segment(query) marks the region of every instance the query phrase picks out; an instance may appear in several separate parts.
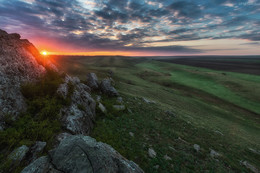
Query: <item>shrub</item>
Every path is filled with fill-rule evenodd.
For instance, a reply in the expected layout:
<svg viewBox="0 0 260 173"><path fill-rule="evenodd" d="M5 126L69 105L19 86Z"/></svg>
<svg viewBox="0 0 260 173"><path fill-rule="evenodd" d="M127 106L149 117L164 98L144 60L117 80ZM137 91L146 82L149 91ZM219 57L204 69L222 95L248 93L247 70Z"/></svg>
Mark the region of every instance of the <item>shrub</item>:
<svg viewBox="0 0 260 173"><path fill-rule="evenodd" d="M26 112L19 115L17 120L13 121L10 115L5 115L4 118L9 128L5 129L4 131L0 131L0 169L4 168L4 170L8 170L8 164L5 159L10 152L15 148L24 145L31 146L37 141L43 141L47 142L47 148L49 148L55 135L61 131L61 126L59 118L60 110L63 105L65 105L66 101L60 98L56 93L59 86L63 81L63 77L57 73L53 71L48 70L46 75L42 78L36 82L23 84L21 87L21 91L25 98L28 106L28 108ZM69 94L73 93L74 88L69 84Z"/></svg>

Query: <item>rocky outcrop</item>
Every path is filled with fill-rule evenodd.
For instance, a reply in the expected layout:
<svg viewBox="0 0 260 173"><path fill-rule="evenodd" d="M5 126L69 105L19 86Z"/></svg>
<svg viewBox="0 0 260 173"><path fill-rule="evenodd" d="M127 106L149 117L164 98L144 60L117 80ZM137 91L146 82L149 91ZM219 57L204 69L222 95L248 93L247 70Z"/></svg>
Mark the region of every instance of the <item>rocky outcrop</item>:
<svg viewBox="0 0 260 173"><path fill-rule="evenodd" d="M111 81L110 79L103 79L100 84L100 89L102 92L103 93L109 96L119 96L119 95L116 89L112 86Z"/></svg>
<svg viewBox="0 0 260 173"><path fill-rule="evenodd" d="M69 105L61 109L62 120L64 127L72 133L75 134L89 134L91 130L93 127L95 116L95 112L96 102L94 101L89 93L90 92L90 88L86 85L80 82L79 78L66 76L65 79L65 83L61 84L57 92L65 99L70 100L70 101Z"/></svg>
<svg viewBox="0 0 260 173"><path fill-rule="evenodd" d="M4 31L0 30L0 122L2 118L3 120L3 116L7 114L11 115L16 116L22 111L25 110L26 106L24 99L20 91L20 87L21 83L26 82L32 81L36 79L45 74L45 69L37 60L34 55L35 54L35 49L37 50L28 40L20 39L20 34L9 34Z"/></svg>
<svg viewBox="0 0 260 173"><path fill-rule="evenodd" d="M41 154L41 153L45 147L47 143L45 142L40 141L36 141L36 143L32 146L30 150L30 154L29 158L31 159L27 160L30 162L36 160L39 154Z"/></svg>
<svg viewBox="0 0 260 173"><path fill-rule="evenodd" d="M106 144L99 142L92 138L87 136L82 136L89 134L94 125L95 115L96 103L92 98L90 94L91 89L93 90L98 82L97 76L93 74L90 76L92 83L90 87L80 82L79 78L75 77L65 76L64 81L58 88L57 93L64 101L64 106L60 111L60 120L64 126L62 134L56 136L56 143L50 145L57 148L49 151L49 155L38 158L45 150L47 143L38 141L30 147L22 146L16 149L10 154L5 156L11 161L11 166L10 170L15 170L17 166L21 167L30 164L21 172L26 173L34 172L33 173L87 172L124 172L128 173L137 172L144 172L133 162L127 160L123 157L110 146ZM9 34L4 31L0 30L0 130L5 130L5 123L6 115L15 120L19 113L26 110L26 106L25 99L20 91L21 84L35 81L46 74L48 68L57 72L58 70L49 60L45 60L39 53L37 49L27 40L20 39L20 34ZM117 96L118 94L109 79L104 79L98 87L102 92L110 96Z"/></svg>
<svg viewBox="0 0 260 173"><path fill-rule="evenodd" d="M16 166L19 165L19 164L25 157L29 150L30 149L26 146L24 145L14 150L8 157L9 161L10 159L12 163L12 166Z"/></svg>
<svg viewBox="0 0 260 173"><path fill-rule="evenodd" d="M126 159L122 156L110 146L104 143L98 142L94 139L88 136L79 135L69 136L62 140L58 147L50 151L48 157L45 156L38 159L25 168L21 173L44 173L48 172L52 173L56 172L71 173L87 172L92 173L114 173L118 172L131 173L142 173L143 171L133 162Z"/></svg>
<svg viewBox="0 0 260 173"><path fill-rule="evenodd" d="M51 163L49 158L47 156L43 156L39 158L33 162L31 164L21 171L21 173L61 173L63 172L56 170L58 169L55 169Z"/></svg>
<svg viewBox="0 0 260 173"><path fill-rule="evenodd" d="M87 75L87 85L93 90L97 90L99 88L99 84L98 79L95 73L90 73L88 74Z"/></svg>

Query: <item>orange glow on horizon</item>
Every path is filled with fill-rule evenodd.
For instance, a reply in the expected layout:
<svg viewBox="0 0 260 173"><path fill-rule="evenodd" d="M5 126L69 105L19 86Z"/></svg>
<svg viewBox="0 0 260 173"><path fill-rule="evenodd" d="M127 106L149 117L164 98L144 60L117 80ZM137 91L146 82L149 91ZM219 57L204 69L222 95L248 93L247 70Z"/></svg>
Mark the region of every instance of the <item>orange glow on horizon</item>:
<svg viewBox="0 0 260 173"><path fill-rule="evenodd" d="M81 56L79 55L84 56L106 56L104 55L113 56L131 56L132 54L133 53L126 52L114 51L116 52L112 51L111 52L109 51L97 51L93 52L48 52L48 54L53 55L72 55Z"/></svg>
<svg viewBox="0 0 260 173"><path fill-rule="evenodd" d="M41 51L41 54L45 56L48 54L46 51Z"/></svg>

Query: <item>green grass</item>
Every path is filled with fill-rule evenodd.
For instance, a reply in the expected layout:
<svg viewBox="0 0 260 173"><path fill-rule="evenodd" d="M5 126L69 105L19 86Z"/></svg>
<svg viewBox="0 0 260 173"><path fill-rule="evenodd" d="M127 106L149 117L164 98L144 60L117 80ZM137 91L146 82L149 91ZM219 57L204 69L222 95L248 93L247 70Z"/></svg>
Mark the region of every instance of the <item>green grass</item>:
<svg viewBox="0 0 260 173"><path fill-rule="evenodd" d="M62 76L52 71L48 71L45 77L34 83L27 83L22 85L21 91L26 99L27 105L28 107L26 112L20 114L18 119L14 121L10 117L10 115L6 115L5 119L8 126L8 128L3 131L0 131L0 172L20 172L24 166L22 162L18 167L13 167L10 161L6 159L7 155L11 152L16 148L22 145L32 146L37 141L43 141L47 142L47 146L45 152L52 148L54 136L61 131L60 117L59 116L60 108L67 102L60 98L56 93L57 87L61 84L62 80Z"/></svg>
<svg viewBox="0 0 260 173"><path fill-rule="evenodd" d="M170 80L176 83L198 89L213 95L229 102L256 113L260 114L260 97L255 97L260 95L260 78L259 76L244 74L240 74L229 72L225 72L225 76L222 72L205 69L186 66L182 65L178 65L166 63L155 62L145 63L138 64L139 67L145 69L149 69L160 72L169 73L172 75L164 80ZM246 97L250 95L252 97ZM254 92L253 94L252 88ZM243 83L246 82L246 84Z"/></svg>
<svg viewBox="0 0 260 173"><path fill-rule="evenodd" d="M123 156L136 162L147 172L249 172L246 168L240 165L240 160L246 160L255 166L260 165L258 155L249 151L249 147L256 150L260 150L259 100L260 96L259 86L260 77L258 76L227 72L216 71L207 69L164 63L142 58L114 57L88 57L90 58L61 59L57 62L64 71L68 72L72 75L79 76L84 82L87 72L96 72L99 78L107 77L110 69L115 73L113 77L116 82L116 87L125 100L125 105L132 110L132 114L128 112L115 112L109 109L110 115L105 115L97 111L97 121L92 136L101 141L109 144L121 153ZM223 155L217 161L209 156L210 147ZM154 148L157 153L157 157L153 159L149 158L147 152L150 147ZM115 100L102 99L103 104L108 107L115 103ZM201 146L202 150L198 153L193 150L193 144L197 143ZM143 102L142 97L155 101L155 104L147 104ZM171 110L176 116L175 118L164 113L167 110ZM162 157L166 154L172 158L172 161L167 161ZM223 133L223 137L214 131L219 131ZM135 134L132 138L128 132L132 132ZM153 167L159 164L159 170ZM187 142L178 140L179 137Z"/></svg>

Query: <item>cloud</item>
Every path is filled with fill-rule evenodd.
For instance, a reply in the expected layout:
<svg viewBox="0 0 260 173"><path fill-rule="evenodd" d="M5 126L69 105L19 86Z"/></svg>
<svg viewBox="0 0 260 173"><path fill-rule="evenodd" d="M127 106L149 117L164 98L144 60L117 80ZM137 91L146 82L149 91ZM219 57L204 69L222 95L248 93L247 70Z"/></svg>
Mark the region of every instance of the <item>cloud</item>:
<svg viewBox="0 0 260 173"><path fill-rule="evenodd" d="M0 24L0 28L6 29L10 32L19 32L25 36L49 37L61 42L67 42L74 45L80 50L86 50L90 49L101 50L105 49L108 50L147 51L192 52L197 53L202 51L185 46L174 46L168 45L165 43L206 39L218 39L227 38L244 39L254 41L259 41L259 33L258 29L260 24L259 5L258 0L253 1L241 0L220 0L206 1L200 0L196 1L184 0L173 1L169 0L162 1L158 0L98 0L86 2L82 0L23 0L14 0L10 1L0 0L0 18L3 19ZM145 47L147 43L154 43L157 42L164 42L167 46L149 47Z"/></svg>
<svg viewBox="0 0 260 173"><path fill-rule="evenodd" d="M173 3L167 8L172 12L177 12L177 16L179 17L192 18L190 19L198 18L202 13L201 9L199 5L192 2L186 1L178 1Z"/></svg>

